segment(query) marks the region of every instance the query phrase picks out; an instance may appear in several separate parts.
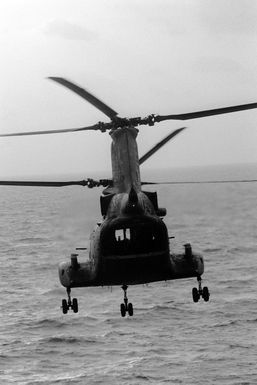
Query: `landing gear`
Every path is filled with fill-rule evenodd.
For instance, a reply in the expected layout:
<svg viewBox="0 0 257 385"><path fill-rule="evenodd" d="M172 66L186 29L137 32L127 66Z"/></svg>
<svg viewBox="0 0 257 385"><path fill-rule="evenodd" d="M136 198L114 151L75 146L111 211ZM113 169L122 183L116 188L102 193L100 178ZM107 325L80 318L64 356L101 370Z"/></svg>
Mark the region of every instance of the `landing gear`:
<svg viewBox="0 0 257 385"><path fill-rule="evenodd" d="M128 311L129 316L133 316L133 307L132 303L128 303L127 292L128 285L123 285L122 288L124 292L124 303L121 304L120 307L121 316L124 317Z"/></svg>
<svg viewBox="0 0 257 385"><path fill-rule="evenodd" d="M201 296L207 303L209 300L210 294L208 288L209 287L204 286L202 289L202 284L201 286L202 281L200 276L197 277L198 283L198 289L194 287L192 290L192 294L193 300L194 302L198 302Z"/></svg>
<svg viewBox="0 0 257 385"><path fill-rule="evenodd" d="M61 309L62 307L63 314L68 314L66 313L70 310L68 309L72 309L74 313L77 313L78 311L78 303L77 298L75 298L71 299L71 288L67 288L68 301L65 299L62 300L62 304Z"/></svg>

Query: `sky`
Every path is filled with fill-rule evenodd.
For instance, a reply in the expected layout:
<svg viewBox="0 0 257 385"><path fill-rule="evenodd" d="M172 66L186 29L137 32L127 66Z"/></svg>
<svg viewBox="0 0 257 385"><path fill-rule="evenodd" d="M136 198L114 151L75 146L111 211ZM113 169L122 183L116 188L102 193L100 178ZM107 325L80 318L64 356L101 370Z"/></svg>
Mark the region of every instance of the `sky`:
<svg viewBox="0 0 257 385"><path fill-rule="evenodd" d="M152 114L175 114L248 103L257 102L257 2L252 0L0 0L0 42L1 50L0 73L0 133L42 130L52 130L86 126L101 121L108 122L108 117L74 93L49 80L48 76L64 77L87 89L119 113L121 117L142 117ZM145 169L245 163L257 163L257 109L230 114L185 121L168 121L157 124L153 127L141 126L138 137L139 155L143 154L171 131L186 125L187 129L150 158L144 165ZM80 175L85 178L100 170L107 174L102 177L111 176L110 135L92 131L88 132L25 137L0 138L0 180L12 177L28 177L64 175Z"/></svg>

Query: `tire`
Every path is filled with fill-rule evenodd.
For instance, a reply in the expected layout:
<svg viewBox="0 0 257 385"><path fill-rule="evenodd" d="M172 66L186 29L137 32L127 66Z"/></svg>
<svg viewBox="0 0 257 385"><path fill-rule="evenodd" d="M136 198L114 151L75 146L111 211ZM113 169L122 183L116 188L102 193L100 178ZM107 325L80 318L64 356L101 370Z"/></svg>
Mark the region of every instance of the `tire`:
<svg viewBox="0 0 257 385"><path fill-rule="evenodd" d="M133 316L133 307L132 303L129 303L128 306L128 312L129 316Z"/></svg>
<svg viewBox="0 0 257 385"><path fill-rule="evenodd" d="M192 290L192 294L193 300L195 303L199 301L200 296L198 291L197 288L194 287Z"/></svg>
<svg viewBox="0 0 257 385"><path fill-rule="evenodd" d="M73 298L72 303L72 308L74 313L77 313L78 311L78 303L77 298Z"/></svg>
<svg viewBox="0 0 257 385"><path fill-rule="evenodd" d="M64 299L62 301L62 310L63 314L67 314L68 310L68 306L67 301L68 300Z"/></svg>
<svg viewBox="0 0 257 385"><path fill-rule="evenodd" d="M125 317L126 313L126 308L124 303L123 302L120 306L120 310L122 318L123 317Z"/></svg>
<svg viewBox="0 0 257 385"><path fill-rule="evenodd" d="M210 294L208 288L209 287L203 287L203 291L202 296L204 300L204 301L208 302L209 300Z"/></svg>

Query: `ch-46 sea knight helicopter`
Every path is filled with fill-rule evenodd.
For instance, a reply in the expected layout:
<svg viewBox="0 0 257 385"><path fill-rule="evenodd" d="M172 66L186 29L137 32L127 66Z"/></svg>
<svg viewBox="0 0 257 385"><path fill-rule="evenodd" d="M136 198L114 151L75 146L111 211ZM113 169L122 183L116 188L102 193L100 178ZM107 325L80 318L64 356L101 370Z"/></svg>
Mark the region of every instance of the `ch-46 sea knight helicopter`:
<svg viewBox="0 0 257 385"><path fill-rule="evenodd" d="M120 306L121 317L133 315L133 305L128 301L127 290L129 285L145 284L151 282L196 277L198 282L198 288L194 287L192 291L193 301L198 302L201 296L207 302L210 295L207 286L202 287L201 277L204 271L204 262L202 256L193 252L190 243L184 245L185 249L182 254L174 254L169 246L169 238L166 226L163 220L167 210L159 207L156 192L142 191L142 185L155 183L141 182L139 166L171 139L183 131L185 127L173 131L139 159L136 140L138 132L137 126L144 125L152 126L157 123L167 120L187 120L250 109L257 108L257 103L246 104L228 107L174 115L150 115L145 118L138 117L132 118L120 118L115 111L86 90L63 78L57 77L49 77L54 81L69 89L89 102L110 118L110 122L106 123L102 122L87 127L57 130L25 132L6 134L0 136L17 136L50 134L91 130L98 130L102 132L109 130L112 141L111 151L112 167L112 179L93 180L89 178L85 180L61 182L57 181L0 181L0 185L59 187L73 185L86 186L90 188L100 186L104 187L100 200L102 219L91 234L89 256L88 261L82 262L78 260L78 254L71 254L70 262L64 262L59 265L59 274L60 282L67 289L68 300L62 299L62 310L65 315L71 309L78 313L78 302L76 298L71 299L71 288L78 287L121 285L124 292L124 301Z"/></svg>

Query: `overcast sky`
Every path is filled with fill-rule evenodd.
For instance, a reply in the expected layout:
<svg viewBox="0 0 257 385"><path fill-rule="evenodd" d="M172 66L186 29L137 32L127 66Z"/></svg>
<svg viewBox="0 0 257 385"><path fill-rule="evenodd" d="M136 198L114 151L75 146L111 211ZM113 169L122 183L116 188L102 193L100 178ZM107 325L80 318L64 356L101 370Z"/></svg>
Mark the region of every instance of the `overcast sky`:
<svg viewBox="0 0 257 385"><path fill-rule="evenodd" d="M78 96L45 78L52 75L64 77L89 90L125 117L145 116L152 113L161 114L181 113L247 103L257 102L257 2L253 0L0 0L0 42L1 46L0 77L0 133L58 129L86 126L100 121L109 121L106 116ZM110 138L108 133L83 132L65 134L9 138L0 138L0 179L13 176L25 176L67 174L80 174L85 177L95 170L106 170L106 175L110 174ZM226 115L199 119L185 122L188 128L146 162L144 168L158 168L174 166L203 165L257 162L257 109ZM141 126L138 139L139 151L141 155L169 132L185 125L177 120L157 124L152 128Z"/></svg>

